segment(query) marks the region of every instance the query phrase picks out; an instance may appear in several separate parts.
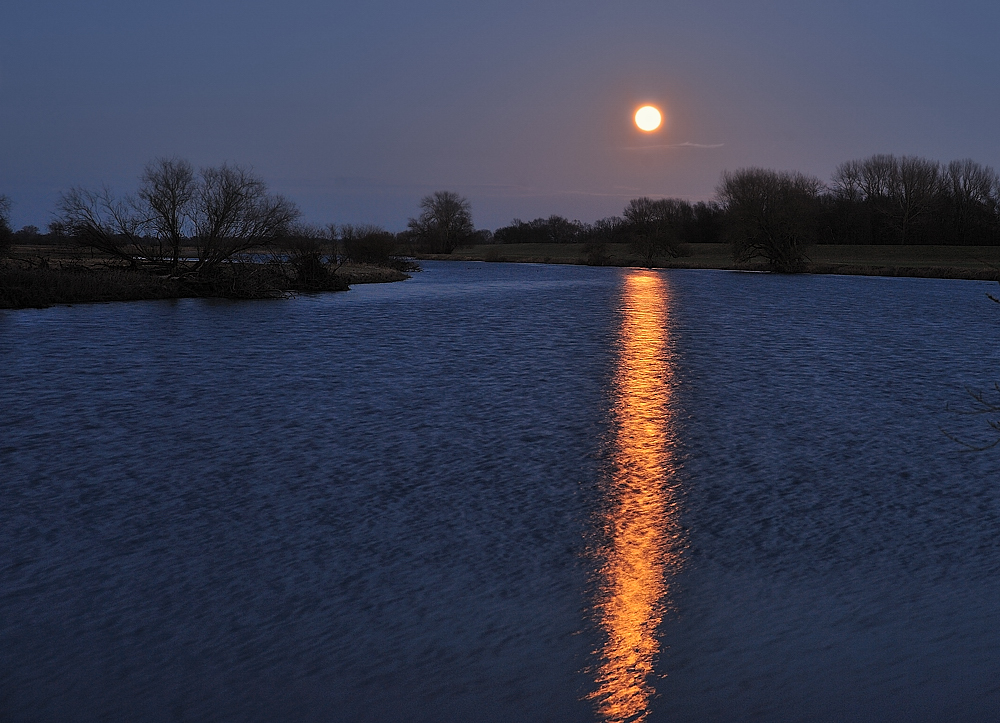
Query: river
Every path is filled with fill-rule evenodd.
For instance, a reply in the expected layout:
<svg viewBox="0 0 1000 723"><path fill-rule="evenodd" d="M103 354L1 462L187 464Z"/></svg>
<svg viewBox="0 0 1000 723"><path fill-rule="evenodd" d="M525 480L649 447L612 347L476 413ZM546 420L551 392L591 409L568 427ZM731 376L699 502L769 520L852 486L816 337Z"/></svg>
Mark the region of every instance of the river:
<svg viewBox="0 0 1000 723"><path fill-rule="evenodd" d="M970 453L948 436L981 445L996 439L985 417L959 414L972 407L967 388L990 391L1000 375L995 284L968 281L432 262L410 280L277 302L192 300L81 305L0 313L0 718L14 721L699 721L990 720L1000 713L998 599L1000 595L1000 449Z"/></svg>

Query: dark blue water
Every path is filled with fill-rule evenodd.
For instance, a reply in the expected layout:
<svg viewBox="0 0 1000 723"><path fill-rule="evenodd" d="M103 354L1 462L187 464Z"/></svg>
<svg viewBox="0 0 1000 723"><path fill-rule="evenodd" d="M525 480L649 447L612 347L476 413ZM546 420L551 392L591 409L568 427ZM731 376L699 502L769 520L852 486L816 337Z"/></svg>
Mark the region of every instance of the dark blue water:
<svg viewBox="0 0 1000 723"><path fill-rule="evenodd" d="M948 411L970 407L965 386L987 390L1000 377L999 308L984 296L996 286L975 282L430 262L413 280L279 302L141 302L0 313L0 719L18 721L681 720L990 720L1000 716L1000 450L967 453L944 432L975 444L995 439L985 420ZM616 642L637 652L627 674L608 673Z"/></svg>

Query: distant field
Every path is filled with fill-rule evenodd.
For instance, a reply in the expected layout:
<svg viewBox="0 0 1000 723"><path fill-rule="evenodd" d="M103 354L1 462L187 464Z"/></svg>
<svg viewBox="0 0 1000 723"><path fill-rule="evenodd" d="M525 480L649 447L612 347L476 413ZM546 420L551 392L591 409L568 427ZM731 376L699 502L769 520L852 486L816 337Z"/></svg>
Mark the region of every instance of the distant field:
<svg viewBox="0 0 1000 723"><path fill-rule="evenodd" d="M1000 247L930 246L921 245L883 246L816 245L808 248L809 271L817 273L846 273L874 275L935 276L995 279L1000 277ZM439 255L424 257L437 259L553 263L585 263L586 255L583 244L492 244L458 249L451 256ZM665 261L661 265L665 267L719 269L744 268L733 264L728 244L690 244L690 255ZM607 247L610 265L641 265L640 259L623 244L612 244Z"/></svg>

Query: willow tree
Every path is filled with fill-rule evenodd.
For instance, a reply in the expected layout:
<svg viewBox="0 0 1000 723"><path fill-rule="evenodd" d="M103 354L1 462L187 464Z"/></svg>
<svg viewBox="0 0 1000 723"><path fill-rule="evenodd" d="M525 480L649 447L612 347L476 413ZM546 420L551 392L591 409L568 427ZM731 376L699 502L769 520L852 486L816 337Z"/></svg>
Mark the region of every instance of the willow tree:
<svg viewBox="0 0 1000 723"><path fill-rule="evenodd" d="M726 214L729 240L732 246L733 259L739 262L748 262L758 258L763 259L772 271L791 272L800 270L805 260L804 248L814 240L818 221L818 198L824 184L818 179L795 172L783 172L758 168L748 168L724 173L717 190L718 199Z"/></svg>
<svg viewBox="0 0 1000 723"><path fill-rule="evenodd" d="M269 193L265 182L249 169L238 165L204 168L196 175L188 162L177 159L159 159L146 166L137 195L116 196L106 187L98 192L75 187L63 194L59 202L57 223L80 244L137 268L167 269L176 273L207 272L248 251L268 245L285 234L300 213L295 204L282 196ZM181 248L194 247L194 261L184 261Z"/></svg>

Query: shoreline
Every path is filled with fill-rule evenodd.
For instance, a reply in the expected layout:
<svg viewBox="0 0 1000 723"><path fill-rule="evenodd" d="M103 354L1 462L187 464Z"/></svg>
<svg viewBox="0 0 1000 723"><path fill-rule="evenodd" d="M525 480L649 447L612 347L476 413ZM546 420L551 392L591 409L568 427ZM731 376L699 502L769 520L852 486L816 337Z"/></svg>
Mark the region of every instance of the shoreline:
<svg viewBox="0 0 1000 723"><path fill-rule="evenodd" d="M934 246L863 246L818 245L807 248L808 259L800 273L817 274L1000 281L1000 247ZM582 244L492 244L460 249L451 254L416 254L417 260L424 260L559 264L645 268L644 264L623 245L609 245L607 256L598 263L588 261ZM661 261L652 268L701 269L770 272L765 263L734 263L729 255L729 247L725 244L693 244L688 247L689 255Z"/></svg>
<svg viewBox="0 0 1000 723"><path fill-rule="evenodd" d="M16 257L0 261L0 310L15 310L76 304L197 298L240 298L216 293L202 293L194 286L143 271L103 266L99 263L52 259L40 257L37 263L31 263L30 258ZM410 275L396 269L367 264L345 263L330 274L338 280L330 288L315 290L276 289L258 298L271 299L286 298L299 294L348 292L354 284L388 283L406 280Z"/></svg>

